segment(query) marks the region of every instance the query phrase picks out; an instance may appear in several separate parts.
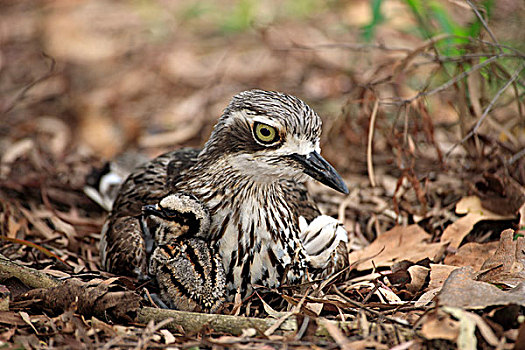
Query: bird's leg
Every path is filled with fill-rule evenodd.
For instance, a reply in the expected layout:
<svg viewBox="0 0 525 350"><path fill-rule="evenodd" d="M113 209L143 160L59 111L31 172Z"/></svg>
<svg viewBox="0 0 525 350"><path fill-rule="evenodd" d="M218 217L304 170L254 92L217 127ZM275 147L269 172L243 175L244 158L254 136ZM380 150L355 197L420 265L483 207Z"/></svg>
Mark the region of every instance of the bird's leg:
<svg viewBox="0 0 525 350"><path fill-rule="evenodd" d="M147 224L147 220L146 216L142 214L138 218L141 227L142 233L145 243L145 248L148 259L147 259L149 262L149 257L153 251L155 243L154 237L153 236Z"/></svg>
<svg viewBox="0 0 525 350"><path fill-rule="evenodd" d="M162 300L158 294L156 293L150 293L149 296L153 302L161 308L164 309L170 309ZM149 301L149 300L146 294L144 297L144 298Z"/></svg>

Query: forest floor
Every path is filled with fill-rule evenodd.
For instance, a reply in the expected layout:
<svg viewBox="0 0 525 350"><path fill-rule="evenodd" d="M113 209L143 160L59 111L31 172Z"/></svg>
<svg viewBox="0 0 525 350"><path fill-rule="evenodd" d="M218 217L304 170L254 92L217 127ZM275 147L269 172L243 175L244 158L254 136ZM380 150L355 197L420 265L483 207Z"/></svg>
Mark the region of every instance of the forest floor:
<svg viewBox="0 0 525 350"><path fill-rule="evenodd" d="M489 22L485 12L476 12L471 1L436 1L423 39L420 33L425 20L415 16L405 1L382 2L381 17L373 16L369 1L335 3L320 1L198 1L25 1L0 1L0 316L0 348L306 348L384 349L455 348L525 349L525 176L524 33L525 4L511 0L495 2ZM148 297L151 286L101 271L98 244L107 212L83 193L90 174L121 154L139 154L150 158L172 149L203 145L230 98L238 92L253 88L282 91L302 98L323 118L322 153L344 178L351 192L346 197L314 182L308 185L323 212L339 219L348 231L349 268L330 278L298 288L260 289L247 300L229 303L216 315L158 314ZM436 30L443 13L455 29L479 24L479 36L463 38ZM367 29L373 40L362 39Z"/></svg>

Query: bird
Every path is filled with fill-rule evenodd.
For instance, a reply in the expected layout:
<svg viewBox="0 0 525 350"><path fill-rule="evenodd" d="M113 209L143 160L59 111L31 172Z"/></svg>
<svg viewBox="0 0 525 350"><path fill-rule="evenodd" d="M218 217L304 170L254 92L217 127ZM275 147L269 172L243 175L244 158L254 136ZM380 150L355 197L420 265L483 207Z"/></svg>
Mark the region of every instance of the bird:
<svg viewBox="0 0 525 350"><path fill-rule="evenodd" d="M196 234L201 234L209 229L210 221L209 213L195 197L181 193L168 195L156 204L143 206L143 212L141 220L146 247L146 254L151 254L148 266L148 274L154 278L160 291L160 297L159 304L171 308L187 311L217 312L225 300L225 274L220 257L203 239L195 238Z"/></svg>
<svg viewBox="0 0 525 350"><path fill-rule="evenodd" d="M231 300L238 293L244 297L253 292L254 286L263 286L270 289L299 283L310 274L327 275L337 266L348 239L347 232L337 219L322 214L308 192L306 185L307 179L313 179L343 194L348 194L348 188L339 174L320 154L321 119L314 110L297 97L279 92L255 89L237 93L224 110L203 149L185 148L168 152L135 169L122 184L102 230L100 250L103 268L113 273L143 277L160 270L148 268L153 263L148 250L167 245L155 234L143 234L149 230L143 214L154 204L160 207L172 197L189 196L209 214L209 226L205 229L192 229L190 234L167 233L167 236L182 242L191 238L201 240L219 259L224 270L226 299ZM162 259L156 258L154 264L162 264ZM158 257L170 251L157 252Z"/></svg>
<svg viewBox="0 0 525 350"><path fill-rule="evenodd" d="M152 255L149 266L149 272L155 279L160 290L160 300L169 308L194 312L205 312L212 313L217 311L222 305L225 299L225 273L218 254L212 251L204 240L189 237L185 239L173 239L163 244L157 246Z"/></svg>

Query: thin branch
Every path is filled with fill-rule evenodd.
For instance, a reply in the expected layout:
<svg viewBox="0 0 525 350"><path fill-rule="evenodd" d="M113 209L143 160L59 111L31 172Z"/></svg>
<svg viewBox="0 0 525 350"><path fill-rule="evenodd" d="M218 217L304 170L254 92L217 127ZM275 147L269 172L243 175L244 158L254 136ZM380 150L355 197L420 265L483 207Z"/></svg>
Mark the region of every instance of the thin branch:
<svg viewBox="0 0 525 350"><path fill-rule="evenodd" d="M445 157L448 157L453 150L458 146L463 143L476 134L479 128L496 102L504 91L515 81L521 72L525 68L525 64L518 68L512 76L502 88L498 91L489 104L485 109L482 115L477 122L470 132L461 140L453 146L446 152Z"/></svg>
<svg viewBox="0 0 525 350"><path fill-rule="evenodd" d="M47 274L34 269L17 264L13 262L2 254L0 254L0 280L6 279L10 277L15 277L28 286L35 288L50 288L58 286L61 283L56 279Z"/></svg>
<svg viewBox="0 0 525 350"><path fill-rule="evenodd" d="M470 0L466 0L466 1L473 10L485 29L490 36L491 38L497 46L498 50L502 53L502 49L497 40L495 36L488 26L488 25L483 17L476 7Z"/></svg>
<svg viewBox="0 0 525 350"><path fill-rule="evenodd" d="M38 84L46 80L55 74L56 62L53 58L49 56L44 53L44 57L51 60L51 64L49 69L47 73L28 84L23 88L18 93L13 99L0 113L0 117L4 116L14 108L19 101L23 99L27 92L32 88Z"/></svg>
<svg viewBox="0 0 525 350"><path fill-rule="evenodd" d="M207 329L211 329L218 332L240 335L244 329L254 328L264 332L275 324L278 320L271 318L261 318L215 314L207 314L149 307L139 307L136 311L136 317L135 322L146 324L153 320L157 323L169 318L174 319L166 325L167 328L179 331L181 326L186 332L197 332ZM36 288L25 294L44 296L49 295L47 288L59 288L66 287L67 280L63 282L56 279L43 272L17 264L0 254L0 281L13 277L18 279L28 286ZM294 315L280 325L278 331L282 333L294 333L299 329ZM337 327L353 329L357 327L357 320L350 321L327 321ZM327 329L321 325L315 333L319 336L329 336ZM73 279L75 283L69 283L81 287L89 284L78 279ZM74 301L77 305L90 304L90 300L78 300ZM138 301L139 296L132 292L126 291L128 296L135 296ZM77 312L89 317L93 314L83 313L80 307ZM81 290L88 289L94 289L93 280L88 288L80 288ZM114 292L116 297L123 296L122 292ZM78 298L83 298L85 294L79 293ZM59 305L64 309L70 305ZM118 312L116 305L112 310ZM103 288L107 281L100 284Z"/></svg>
<svg viewBox="0 0 525 350"><path fill-rule="evenodd" d="M513 52L520 56L520 57L525 58L525 53L511 46L499 43L495 43L478 38L474 38L470 37L455 35L454 37L459 39L463 39L472 41L476 41L476 42L499 48L504 48Z"/></svg>
<svg viewBox="0 0 525 350"><path fill-rule="evenodd" d="M510 166L511 165L521 158L521 157L525 156L525 148L522 149L511 157L508 161L508 165Z"/></svg>
<svg viewBox="0 0 525 350"><path fill-rule="evenodd" d="M383 320L387 320L392 323L400 325L404 327L413 327L408 322L387 316L384 315L380 312L367 307L360 303L353 300L349 298L340 291L337 287L333 286L333 288L337 295L341 297L346 302L357 308L361 309L373 315L385 319Z"/></svg>
<svg viewBox="0 0 525 350"><path fill-rule="evenodd" d="M322 49L346 49L354 51L367 51L372 49L376 49L385 51L413 52L411 48L401 47L393 47L387 46L381 43L375 44L368 44L346 43L330 43L314 45L305 45L301 44L293 43L293 46L288 47L274 48L274 50L279 51L303 50L306 51L314 51Z"/></svg>
<svg viewBox="0 0 525 350"><path fill-rule="evenodd" d="M499 54L495 53L478 53L466 54L455 56L437 56L425 53L421 55L431 60L423 62L417 62L412 65L417 66L415 67L426 65L439 63L454 62L462 62L467 61L471 59L482 58L487 58L491 57L498 56L498 58L511 58L524 59L520 54L503 53Z"/></svg>
<svg viewBox="0 0 525 350"><path fill-rule="evenodd" d="M456 76L452 79L432 90L428 91L424 91L419 93L412 97L407 99L392 98L390 99L395 100L391 102L383 101L379 103L387 105L394 105L407 104L412 102L420 97L429 96L447 89L473 72L478 70L484 67L493 62L497 59L501 57L501 53L497 55L492 57L471 67L470 69Z"/></svg>
<svg viewBox="0 0 525 350"><path fill-rule="evenodd" d="M369 179L372 187L376 187L372 156L372 144L375 126L375 124L378 108L379 102L377 99L374 104L373 110L371 115L369 129L367 147L367 166Z"/></svg>

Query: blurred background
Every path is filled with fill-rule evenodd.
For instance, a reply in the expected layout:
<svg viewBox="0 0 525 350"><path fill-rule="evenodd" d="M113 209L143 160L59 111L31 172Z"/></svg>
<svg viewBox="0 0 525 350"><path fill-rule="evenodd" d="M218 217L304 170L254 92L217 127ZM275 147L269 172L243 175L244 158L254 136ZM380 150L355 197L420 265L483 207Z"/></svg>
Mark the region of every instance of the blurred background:
<svg viewBox="0 0 525 350"><path fill-rule="evenodd" d="M1 76L0 89L3 130L0 152L4 153L10 142L21 137L19 125L37 118L52 118L72 133L66 144L80 145L95 156L108 159L134 146L155 154L160 148L202 144L207 138L211 128L232 95L245 89L258 88L281 91L296 95L314 107L325 121L323 140L328 157L343 171L353 171L363 160L370 112L368 104L374 98L409 97L444 82L454 74L454 61L445 68L425 54L427 47L416 53L417 68L398 66L408 53L424 44L429 38L444 34L477 38L483 30L473 11L465 1L332 1L310 0L260 1L254 0L188 1L137 0L107 1L0 1ZM518 48L525 42L523 26L524 3L518 0L476 1L487 9L484 14L498 40ZM434 125L458 126L460 112L455 100L457 91L453 87L438 96L431 96L424 101ZM442 39L434 54L457 57L468 52L457 39ZM388 131L399 110L385 105L380 111L377 126ZM375 146L380 151L383 145L379 141ZM485 32L481 38L491 40Z"/></svg>

